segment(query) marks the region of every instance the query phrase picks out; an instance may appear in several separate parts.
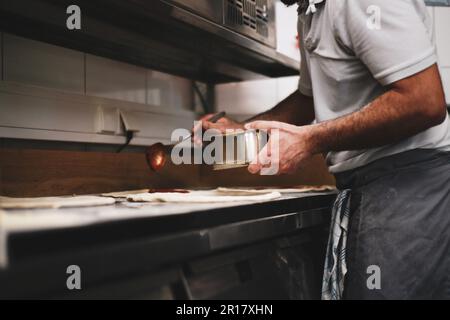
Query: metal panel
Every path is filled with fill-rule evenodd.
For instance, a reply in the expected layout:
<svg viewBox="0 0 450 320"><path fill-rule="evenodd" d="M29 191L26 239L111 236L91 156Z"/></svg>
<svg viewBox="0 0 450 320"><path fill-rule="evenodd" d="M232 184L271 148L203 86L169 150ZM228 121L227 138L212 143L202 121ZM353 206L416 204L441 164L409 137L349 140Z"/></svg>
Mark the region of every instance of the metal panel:
<svg viewBox="0 0 450 320"><path fill-rule="evenodd" d="M231 29L268 45L272 47L276 47L275 38L275 1L271 0L168 0L172 3L181 7L186 8L193 12L202 16L211 21L225 26Z"/></svg>
<svg viewBox="0 0 450 320"><path fill-rule="evenodd" d="M147 75L147 104L154 106L169 106L172 108L188 110L192 110L193 98L192 84L191 80L155 71L148 70Z"/></svg>
<svg viewBox="0 0 450 320"><path fill-rule="evenodd" d="M51 88L74 93L84 94L84 53L40 42L19 37L4 32L4 80Z"/></svg>
<svg viewBox="0 0 450 320"><path fill-rule="evenodd" d="M272 47L276 47L275 22L275 10L274 1L270 0L224 0L224 25L236 31L251 37Z"/></svg>
<svg viewBox="0 0 450 320"><path fill-rule="evenodd" d="M86 59L86 94L89 95L119 100L146 104L146 69L104 58L87 54Z"/></svg>
<svg viewBox="0 0 450 320"><path fill-rule="evenodd" d="M275 238L277 236L298 230L316 226L325 221L329 215L329 209L318 209L305 212L286 214L282 217L278 216L238 223L212 229L209 233L209 239L211 248L216 249L223 248L235 245L249 243L271 237Z"/></svg>
<svg viewBox="0 0 450 320"><path fill-rule="evenodd" d="M191 128L196 115L192 112L164 106L159 107L102 98L84 96L58 92L51 90L12 83L4 82L0 84L0 137L7 138L30 139L83 142L121 144L125 142L125 137L116 134L124 134L119 124L118 109L129 115L130 120L140 131L132 141L130 145L149 145L155 142L155 137L159 141L168 142L173 128Z"/></svg>
<svg viewBox="0 0 450 320"><path fill-rule="evenodd" d="M167 1L179 6L187 9L194 13L195 13L211 20L217 23L222 24L223 16L223 0L205 0L207 1L201 0L167 0Z"/></svg>
<svg viewBox="0 0 450 320"><path fill-rule="evenodd" d="M95 124L96 112L95 108L91 105L49 98L39 98L31 96L5 92L0 92L0 126L7 127L17 127L35 129L42 129L63 131L84 132L95 133Z"/></svg>
<svg viewBox="0 0 450 320"><path fill-rule="evenodd" d="M170 139L170 138L174 129L184 128L188 130L192 127L194 119L194 114L190 117L182 117L145 112L127 111L121 110L121 115L124 123L127 130L134 131L137 138L149 138L158 137L164 139Z"/></svg>
<svg viewBox="0 0 450 320"><path fill-rule="evenodd" d="M279 102L277 95L277 82L274 78L267 80L261 80L217 85L215 89L216 99L216 107L220 110L235 115L254 115L266 111L277 103Z"/></svg>

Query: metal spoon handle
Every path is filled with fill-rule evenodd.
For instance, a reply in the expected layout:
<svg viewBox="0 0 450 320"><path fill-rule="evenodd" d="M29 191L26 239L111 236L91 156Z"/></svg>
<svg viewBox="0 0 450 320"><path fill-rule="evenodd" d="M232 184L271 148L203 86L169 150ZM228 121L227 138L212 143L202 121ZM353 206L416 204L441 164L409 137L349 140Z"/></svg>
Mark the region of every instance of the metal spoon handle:
<svg viewBox="0 0 450 320"><path fill-rule="evenodd" d="M207 120L210 122L215 123L221 119L226 116L226 112L222 111L222 112L216 114L209 119Z"/></svg>

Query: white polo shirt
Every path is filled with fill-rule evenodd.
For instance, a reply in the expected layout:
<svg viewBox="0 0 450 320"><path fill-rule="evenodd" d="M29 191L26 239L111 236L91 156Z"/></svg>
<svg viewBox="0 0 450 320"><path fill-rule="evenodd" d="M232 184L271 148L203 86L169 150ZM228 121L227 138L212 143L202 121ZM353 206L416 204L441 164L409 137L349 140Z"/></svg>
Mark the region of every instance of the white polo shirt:
<svg viewBox="0 0 450 320"><path fill-rule="evenodd" d="M301 94L314 97L315 111L317 122L327 121L350 114L359 110L387 91L386 86L424 70L437 62L432 23L423 0L327 0L324 6L317 7L316 13L308 15L300 14L298 24L302 59L299 86ZM448 116L444 123L398 143L378 148L354 151L330 152L326 158L331 172L335 173L350 170L364 165L381 158L414 149L437 149L450 152L450 121Z"/></svg>

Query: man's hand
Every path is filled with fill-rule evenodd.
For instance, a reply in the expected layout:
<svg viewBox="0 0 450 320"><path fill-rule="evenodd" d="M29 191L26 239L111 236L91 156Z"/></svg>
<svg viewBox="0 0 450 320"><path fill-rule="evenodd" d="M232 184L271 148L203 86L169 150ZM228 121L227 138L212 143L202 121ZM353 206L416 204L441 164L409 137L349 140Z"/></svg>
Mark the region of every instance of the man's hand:
<svg viewBox="0 0 450 320"><path fill-rule="evenodd" d="M202 144L201 138L199 139L200 136L199 131L203 129L204 130L214 129L219 131L223 133L228 129L244 129L244 124L231 119L227 117L220 118L216 123L209 122L208 120L215 115L213 114L208 114L201 118L196 126L194 126L192 130L195 144L200 145Z"/></svg>
<svg viewBox="0 0 450 320"><path fill-rule="evenodd" d="M256 121L246 125L245 129L263 130L269 133L271 136L266 146L259 154L257 163L252 164L248 167L248 171L253 174L261 173L261 170L268 167L273 168L278 168L277 174L290 174L294 173L301 167L305 160L310 158L317 153L310 131L310 126L296 126L280 122L270 121ZM270 173L275 174L275 172Z"/></svg>

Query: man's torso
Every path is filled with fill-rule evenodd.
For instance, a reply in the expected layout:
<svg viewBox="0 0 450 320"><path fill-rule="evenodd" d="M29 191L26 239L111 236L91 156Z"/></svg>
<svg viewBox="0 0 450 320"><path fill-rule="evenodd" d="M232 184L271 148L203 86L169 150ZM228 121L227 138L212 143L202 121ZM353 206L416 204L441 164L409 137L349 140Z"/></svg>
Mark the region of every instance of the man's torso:
<svg viewBox="0 0 450 320"><path fill-rule="evenodd" d="M355 7L351 13L345 8L347 0L333 0L318 8L317 12L311 15L300 14L299 19L299 32L302 50L302 78L300 82L300 91L305 94L312 94L314 98L316 118L318 122L328 121L358 111L387 91L387 84L421 71L436 63L432 25L425 6L421 0L410 0L412 4L408 4L409 13L404 10L404 1L380 0L376 1L358 0L359 3L367 2L367 11L362 3L359 9ZM450 121L448 116L444 123L394 145L388 145L381 148L374 149L329 153L327 159L331 172L340 172L350 170L387 156L414 149L435 149L450 151ZM424 33L422 39L429 42L429 51L425 43L418 47L419 56L415 55L414 48L408 48L411 52L411 61L402 61L398 63L400 55L407 55L401 39L389 51L382 47L379 52L371 52L368 61L387 61L387 67L392 59L393 67L386 68L366 65L358 55L365 50L364 37L374 37L373 41L382 41L388 34L396 34L383 29L396 28L396 23L412 23L419 19L423 24L418 30ZM390 11L386 13L387 17L383 18L384 6L380 8L380 29L374 24L370 30L370 23L376 23L378 20L370 20L375 8L370 9L370 3L389 3ZM397 21L391 22L389 14L397 10L405 15L399 14ZM361 39L356 53L353 42L361 30ZM354 29L358 24L368 29ZM417 15L414 19L408 20L411 15ZM394 4L403 2L396 9ZM366 50L372 50L368 42ZM382 70L375 74L373 70ZM396 41L390 38L386 41ZM305 65L308 71L305 75Z"/></svg>

